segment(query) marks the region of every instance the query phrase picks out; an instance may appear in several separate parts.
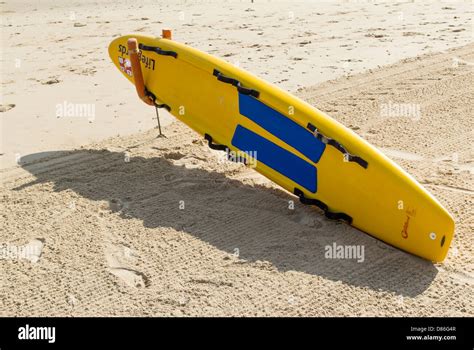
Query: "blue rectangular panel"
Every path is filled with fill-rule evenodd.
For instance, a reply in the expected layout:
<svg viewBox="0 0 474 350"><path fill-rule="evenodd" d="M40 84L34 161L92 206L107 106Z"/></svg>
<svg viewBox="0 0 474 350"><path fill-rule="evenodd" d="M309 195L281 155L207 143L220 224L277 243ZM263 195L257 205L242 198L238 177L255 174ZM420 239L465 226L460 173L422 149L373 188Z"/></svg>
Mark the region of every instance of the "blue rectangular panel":
<svg viewBox="0 0 474 350"><path fill-rule="evenodd" d="M272 134L277 137L303 154L317 164L323 153L326 145L306 129L282 114L269 107L258 100L251 96L239 93L239 110L240 114L248 118Z"/></svg>
<svg viewBox="0 0 474 350"><path fill-rule="evenodd" d="M265 138L238 124L232 139L232 145L244 152L256 158L257 162L261 162L271 168L313 193L317 191L317 171L316 167L290 152L284 149Z"/></svg>

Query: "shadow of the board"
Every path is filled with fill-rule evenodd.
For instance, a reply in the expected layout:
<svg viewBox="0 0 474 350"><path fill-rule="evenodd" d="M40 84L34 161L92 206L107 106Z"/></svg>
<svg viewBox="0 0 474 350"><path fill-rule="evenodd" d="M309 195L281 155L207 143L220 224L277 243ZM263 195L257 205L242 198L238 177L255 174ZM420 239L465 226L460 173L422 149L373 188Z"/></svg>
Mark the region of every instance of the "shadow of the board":
<svg viewBox="0 0 474 350"><path fill-rule="evenodd" d="M343 223L327 220L319 210L300 205L288 192L257 185L246 185L239 181L227 178L224 174L200 169L190 169L173 164L173 156L156 158L133 157L126 163L122 152L75 150L29 155L21 159L24 168L37 178L34 182L18 187L14 190L21 190L36 183L52 183L55 191L71 190L83 197L95 201L102 200L109 201L111 207L126 203L125 208L117 208L124 220L135 218L142 220L144 226L150 228L169 227L188 233L220 250L233 254L238 247L239 258L250 262L267 261L280 271L298 271L359 287L393 292L400 295L414 297L427 289L437 274L437 270L432 263L395 249ZM325 254L327 245L359 245L365 247L365 258L362 263L352 259L328 259ZM50 158L56 166L46 167L36 160L45 157ZM289 199L295 200L297 208L290 214L287 208ZM309 219L315 221L309 226L303 223ZM185 203L185 208L180 211L178 203ZM274 206L275 201L280 202L282 206Z"/></svg>

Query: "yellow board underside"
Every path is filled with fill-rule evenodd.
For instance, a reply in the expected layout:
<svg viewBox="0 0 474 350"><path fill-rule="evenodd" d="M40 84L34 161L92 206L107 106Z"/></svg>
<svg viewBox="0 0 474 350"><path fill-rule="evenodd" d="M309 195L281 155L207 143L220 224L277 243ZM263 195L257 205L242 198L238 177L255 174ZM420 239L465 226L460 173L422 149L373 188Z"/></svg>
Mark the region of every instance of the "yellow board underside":
<svg viewBox="0 0 474 350"><path fill-rule="evenodd" d="M120 69L119 56L123 59L129 58L126 48L128 38L134 37L142 44L176 52L178 57L159 55L150 51L143 51L142 68L145 84L158 100L171 107L171 114L202 135L210 134L216 143L226 145L233 151L240 151L230 144L237 125L241 125L317 167L317 193L311 193L285 176L257 161L255 170L264 175L290 192L297 188L303 191L306 197L315 198L327 204L331 211L346 213L353 218L353 226L394 246L432 261L442 261L445 257L454 233L454 222L448 212L422 186L384 155L354 133L322 112L278 88L224 61L174 41L140 35L128 35L114 40L109 47L109 55L116 66ZM356 163L344 161L343 154L328 144L320 160L316 164L295 149L239 113L238 93L236 87L219 81L213 74L214 69L241 82L243 86L260 91L258 100L304 127L309 123L315 125L321 133L340 142L352 154L358 155L368 162L369 166L365 169ZM133 84L133 77L122 71L123 75Z"/></svg>

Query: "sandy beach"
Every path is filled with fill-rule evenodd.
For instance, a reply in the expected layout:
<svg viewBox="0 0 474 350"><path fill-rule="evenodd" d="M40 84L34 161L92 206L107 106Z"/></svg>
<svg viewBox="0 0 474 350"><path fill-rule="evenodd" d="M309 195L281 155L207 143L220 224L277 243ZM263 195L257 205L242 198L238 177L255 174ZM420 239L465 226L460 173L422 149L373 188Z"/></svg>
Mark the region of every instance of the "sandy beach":
<svg viewBox="0 0 474 350"><path fill-rule="evenodd" d="M474 57L473 6L471 2L360 3L347 1L308 2L250 1L163 4L147 1L130 5L127 1L75 2L2 2L1 131L1 203L0 316L474 316L473 286L474 282L474 182L473 175ZM456 220L456 233L447 259L437 265L393 248L345 224L326 219L321 211L298 204L297 198L242 164L227 162L220 153L209 149L205 141L183 124L162 112L165 138L157 138L155 112L138 99L132 86L120 76L107 57L107 44L117 36L135 32L159 35L162 28L172 28L175 39L230 61L291 92L337 119L397 162L439 199ZM365 246L364 261L325 259L324 247L331 244ZM94 104L94 118L57 117L57 105L65 102ZM417 113L406 116L384 114L383 109L402 103L416 107ZM294 211L287 208L290 199L296 202Z"/></svg>
<svg viewBox="0 0 474 350"><path fill-rule="evenodd" d="M140 1L131 3L127 1L19 1L2 3L2 90L0 104L4 106L16 105L13 109L1 114L2 141L0 145L0 168L15 165L18 158L36 152L72 148L112 136L132 134L155 127L154 114L133 95L128 82L118 75L107 54L108 44L116 37L130 33L160 35L163 28L171 28L175 39L236 64L260 77L289 91L386 65L407 58L469 44L473 39L473 9L470 1L450 3L431 1L423 2L305 1L295 2L273 1L230 1L223 3L216 1L178 1L174 2ZM66 103L94 105L94 117L59 117L57 107ZM166 124L175 118L163 116Z"/></svg>

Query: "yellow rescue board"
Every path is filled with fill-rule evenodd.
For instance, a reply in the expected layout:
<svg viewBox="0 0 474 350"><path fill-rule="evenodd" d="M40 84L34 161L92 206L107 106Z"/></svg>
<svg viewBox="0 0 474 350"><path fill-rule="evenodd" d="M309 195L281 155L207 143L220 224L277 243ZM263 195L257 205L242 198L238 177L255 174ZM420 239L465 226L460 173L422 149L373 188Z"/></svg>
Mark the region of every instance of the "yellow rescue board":
<svg viewBox="0 0 474 350"><path fill-rule="evenodd" d="M454 221L442 205L414 179L379 151L353 132L324 113L292 95L220 59L172 40L140 35L128 35L116 39L109 45L109 54L114 64L130 82L134 82L127 45L128 38L136 38L140 44L141 64L146 89L177 118L212 142L242 157L259 172L292 193L297 194L304 203L313 204L323 209L328 217L346 221L355 227L398 248L432 261L441 261L445 258L454 233Z"/></svg>

